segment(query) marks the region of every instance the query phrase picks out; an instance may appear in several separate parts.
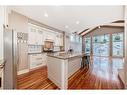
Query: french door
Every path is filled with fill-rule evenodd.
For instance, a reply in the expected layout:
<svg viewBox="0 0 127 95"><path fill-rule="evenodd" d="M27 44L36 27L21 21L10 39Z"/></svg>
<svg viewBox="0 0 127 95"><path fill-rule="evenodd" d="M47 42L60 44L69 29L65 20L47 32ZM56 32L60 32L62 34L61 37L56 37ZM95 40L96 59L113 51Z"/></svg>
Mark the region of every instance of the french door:
<svg viewBox="0 0 127 95"><path fill-rule="evenodd" d="M86 54L90 54L91 52L91 37L87 37L86 39L85 37L85 52Z"/></svg>
<svg viewBox="0 0 127 95"><path fill-rule="evenodd" d="M109 54L110 48L109 50L110 42L110 35L108 34L103 34L105 35L94 36L93 39L93 55L100 56L109 56Z"/></svg>
<svg viewBox="0 0 127 95"><path fill-rule="evenodd" d="M111 56L109 55L116 57L123 57L124 52L123 51L124 47L124 43L123 32L119 33L117 33L109 34L99 35L91 37L86 37L85 40L85 53L90 54L91 52L92 49L92 54L96 56Z"/></svg>
<svg viewBox="0 0 127 95"><path fill-rule="evenodd" d="M112 56L116 56L121 57L123 56L123 33L115 33L113 34L112 35Z"/></svg>

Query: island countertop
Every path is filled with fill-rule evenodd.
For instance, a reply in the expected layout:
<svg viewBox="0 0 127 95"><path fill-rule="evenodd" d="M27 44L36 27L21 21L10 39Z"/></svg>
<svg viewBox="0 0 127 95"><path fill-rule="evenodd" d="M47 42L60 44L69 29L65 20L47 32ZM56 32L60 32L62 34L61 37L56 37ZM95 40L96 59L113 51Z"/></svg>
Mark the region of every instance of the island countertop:
<svg viewBox="0 0 127 95"><path fill-rule="evenodd" d="M81 57L85 56L85 53L81 52L79 52L67 53L63 52L65 53L57 52L59 53L51 53L47 54L47 56L54 57L59 59L63 59L64 60L76 57Z"/></svg>

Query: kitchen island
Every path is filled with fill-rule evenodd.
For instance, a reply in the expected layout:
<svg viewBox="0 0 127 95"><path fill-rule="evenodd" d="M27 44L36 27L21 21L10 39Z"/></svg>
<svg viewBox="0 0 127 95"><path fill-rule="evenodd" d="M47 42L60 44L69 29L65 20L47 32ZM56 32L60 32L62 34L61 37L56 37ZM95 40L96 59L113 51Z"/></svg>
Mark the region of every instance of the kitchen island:
<svg viewBox="0 0 127 95"><path fill-rule="evenodd" d="M51 53L47 55L47 64L48 74L48 78L61 89L67 89L68 87L68 78L72 75L78 70L80 69L82 60L82 57L86 55L83 53Z"/></svg>

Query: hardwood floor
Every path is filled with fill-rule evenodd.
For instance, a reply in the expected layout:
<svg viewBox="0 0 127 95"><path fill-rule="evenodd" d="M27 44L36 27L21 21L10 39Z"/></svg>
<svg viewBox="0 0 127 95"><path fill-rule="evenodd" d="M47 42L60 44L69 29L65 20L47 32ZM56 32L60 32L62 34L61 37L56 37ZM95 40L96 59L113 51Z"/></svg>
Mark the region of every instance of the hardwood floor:
<svg viewBox="0 0 127 95"><path fill-rule="evenodd" d="M122 89L124 88L122 83L121 82L118 77L118 69L122 69L123 67L123 59L121 58L117 58L99 57L92 57L91 59L91 63L90 68L86 68L78 70L76 73L69 78L69 88L67 89ZM59 89L58 87L47 78L47 67L43 67L38 69L22 75L18 76L18 89Z"/></svg>
<svg viewBox="0 0 127 95"><path fill-rule="evenodd" d="M25 74L21 75L18 76L18 89L58 89L58 87L47 78L47 67L45 66L46 67L42 67L38 69Z"/></svg>

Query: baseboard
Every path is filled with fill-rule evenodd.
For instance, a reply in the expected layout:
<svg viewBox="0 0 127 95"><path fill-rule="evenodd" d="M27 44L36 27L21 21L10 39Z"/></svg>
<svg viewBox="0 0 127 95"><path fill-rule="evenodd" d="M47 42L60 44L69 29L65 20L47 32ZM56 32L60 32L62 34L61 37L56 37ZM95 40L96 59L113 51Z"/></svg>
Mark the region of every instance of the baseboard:
<svg viewBox="0 0 127 95"><path fill-rule="evenodd" d="M17 75L18 74L19 75L29 72L29 69L26 69L18 71Z"/></svg>

